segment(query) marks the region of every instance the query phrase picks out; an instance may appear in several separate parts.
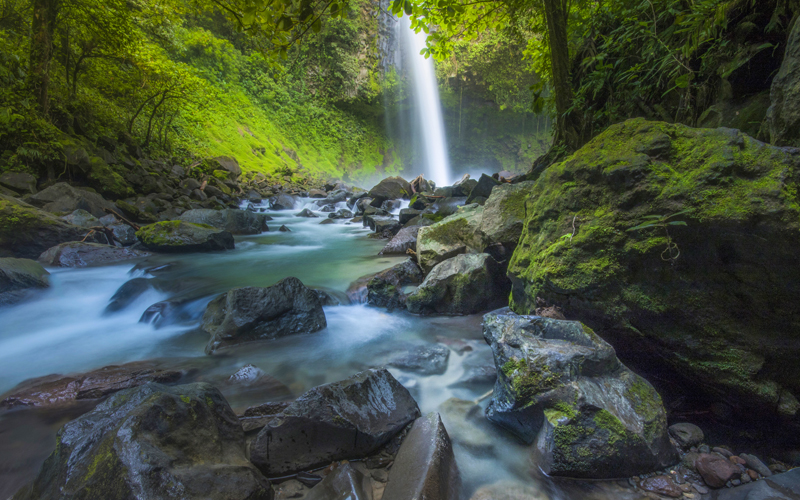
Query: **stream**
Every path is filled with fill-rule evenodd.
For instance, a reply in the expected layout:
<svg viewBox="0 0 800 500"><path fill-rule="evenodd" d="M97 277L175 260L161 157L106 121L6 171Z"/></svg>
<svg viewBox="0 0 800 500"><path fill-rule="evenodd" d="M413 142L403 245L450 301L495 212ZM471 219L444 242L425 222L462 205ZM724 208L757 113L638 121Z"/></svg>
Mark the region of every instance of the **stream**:
<svg viewBox="0 0 800 500"><path fill-rule="evenodd" d="M390 312L360 304L325 306L328 327L320 332L228 348L210 357L203 352L209 336L197 330L207 302L217 294L238 286L269 286L285 277L294 276L310 287L325 289L331 296L344 297L350 283L364 275L380 271L403 261L405 257L377 256L387 240L372 238L368 229L343 221L320 226L321 218L294 217L302 208L316 206L304 199L291 211L271 212L270 231L256 236L236 236L236 250L220 253L159 255L119 265L81 269L51 269L51 287L27 302L0 310L0 394L28 378L89 371L107 365L157 358L196 369L198 381L222 382L245 365L252 364L273 378L271 385L224 392L235 411L268 401L290 401L314 386L341 380L361 370L386 364L398 352L434 347L449 350L445 372L429 374L389 366L389 370L415 397L423 413L439 411L452 439L463 482L463 499L469 499L480 486L503 481L526 484L528 497L553 500L642 498L616 482L556 482L538 474L526 448L490 426L481 414L482 426L469 425L459 412L446 409L449 398L474 401L493 387L491 382L463 383L466 374L476 367L492 366L492 353L481 337L481 315L461 317L419 317L403 312ZM93 406L85 404L65 410L17 410L0 413L0 449L7 450L0 459L0 498L6 498L31 479L55 445L55 433L61 425ZM138 276L159 282L121 311L104 313L110 298L123 283ZM172 298L179 305L172 315L139 322L147 307ZM292 232L277 231L285 224Z"/></svg>

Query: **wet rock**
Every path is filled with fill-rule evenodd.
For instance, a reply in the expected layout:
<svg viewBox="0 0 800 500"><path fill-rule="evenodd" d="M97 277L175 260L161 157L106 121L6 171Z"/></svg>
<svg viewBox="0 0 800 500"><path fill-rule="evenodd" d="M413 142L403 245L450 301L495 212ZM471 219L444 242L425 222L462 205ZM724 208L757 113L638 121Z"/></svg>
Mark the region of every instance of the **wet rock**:
<svg viewBox="0 0 800 500"><path fill-rule="evenodd" d="M287 225L282 225L279 229L280 232L291 232L291 229L286 226Z"/></svg>
<svg viewBox="0 0 800 500"><path fill-rule="evenodd" d="M147 249L159 252L201 252L234 249L234 240L231 233L206 226L183 221L169 221L155 223L141 228L136 234L137 237Z"/></svg>
<svg viewBox="0 0 800 500"><path fill-rule="evenodd" d="M645 491L674 498L678 498L683 496L683 492L679 486L675 483L671 477L664 475L658 475L644 479L644 480L639 483L640 488Z"/></svg>
<svg viewBox="0 0 800 500"><path fill-rule="evenodd" d="M490 387L494 385L497 379L497 370L494 364L493 358L491 350L485 350L481 349L468 354L462 363L464 370L464 374L455 382L450 386L455 387L467 387L471 388L480 387Z"/></svg>
<svg viewBox="0 0 800 500"><path fill-rule="evenodd" d="M72 213L76 210L81 209L87 211L93 216L98 218L106 215L105 209L114 209L114 205L99 194L74 187L66 183L58 183L26 198L26 202L45 211L63 214Z"/></svg>
<svg viewBox="0 0 800 500"><path fill-rule="evenodd" d="M327 204L329 205L323 205L319 210L324 213L332 213L336 211L336 207L332 204Z"/></svg>
<svg viewBox="0 0 800 500"><path fill-rule="evenodd" d="M614 349L587 327L578 322L555 320L533 316L518 316L506 308L484 315L484 337L492 349L498 374L493 397L486 413L489 420L512 433L525 443L533 443L534 460L546 474L582 478L600 478L627 477L672 465L679 460L667 433L666 414L659 395L648 382L625 367L616 357Z"/></svg>
<svg viewBox="0 0 800 500"><path fill-rule="evenodd" d="M343 381L317 387L302 395L285 410L283 415L272 420L259 434L251 446L251 460L266 476L279 476L327 464L334 460L366 456L384 445L420 414L416 403L406 389L386 370L367 370Z"/></svg>
<svg viewBox="0 0 800 500"><path fill-rule="evenodd" d="M143 313L139 320L140 323L148 323L155 329L159 329L166 326L174 324L195 322L200 319L198 314L191 310L191 306L194 301L190 298L175 298L156 303L148 307Z"/></svg>
<svg viewBox="0 0 800 500"><path fill-rule="evenodd" d="M258 234L268 230L265 214L260 214L245 210L231 209L218 210L206 209L197 209L195 210L189 210L180 215L180 220L187 222L198 224L203 224L235 234L247 235Z"/></svg>
<svg viewBox="0 0 800 500"><path fill-rule="evenodd" d="M369 477L356 470L351 464L345 462L335 466L333 470L320 482L310 490L304 500L328 500L335 499L358 500L373 500L371 481Z"/></svg>
<svg viewBox="0 0 800 500"><path fill-rule="evenodd" d="M290 403L288 402L270 402L254 407L247 408L244 413L240 418L240 422L246 434L253 436L267 425L270 421L278 416L282 415Z"/></svg>
<svg viewBox="0 0 800 500"><path fill-rule="evenodd" d="M703 442L704 436L703 431L696 425L689 423L678 423L670 426L669 431L670 434L682 448L689 448L700 444Z"/></svg>
<svg viewBox="0 0 800 500"><path fill-rule="evenodd" d="M412 208L408 208L406 209L401 209L399 216L399 222L404 225L408 223L411 220L423 213L421 210L417 210Z"/></svg>
<svg viewBox="0 0 800 500"><path fill-rule="evenodd" d="M212 337L206 348L206 353L210 354L218 349L251 341L272 339L295 334L317 332L327 326L325 317L319 297L315 291L306 287L299 279L291 277L282 280L270 287L265 288L251 287L236 288L218 296L209 303L203 318L203 329Z"/></svg>
<svg viewBox="0 0 800 500"><path fill-rule="evenodd" d="M167 367L156 361L142 361L118 365L110 365L91 372L69 376L53 375L27 380L16 387L6 394L0 403L0 407L10 408L21 407L46 407L63 406L82 399L97 399L121 390L139 386L150 382L175 383L183 376L183 372Z"/></svg>
<svg viewBox="0 0 800 500"><path fill-rule="evenodd" d="M365 218L365 220L370 228L384 237L391 238L395 236L402 229L402 225L397 220L392 217L386 216L374 216Z"/></svg>
<svg viewBox="0 0 800 500"><path fill-rule="evenodd" d="M121 286L110 299L105 311L106 313L115 312L124 309L136 300L140 296L151 288L152 284L150 279L144 278L135 278L128 281Z"/></svg>
<svg viewBox="0 0 800 500"><path fill-rule="evenodd" d="M284 481L279 484L273 486L274 494L274 500L304 499L308 491L310 489L298 480L287 480L289 481Z"/></svg>
<svg viewBox="0 0 800 500"><path fill-rule="evenodd" d="M87 414L65 425L58 433L57 446L30 487L18 493L15 498L85 498L89 490L94 499L162 498L165 491L180 492L180 498L219 499L243 498L270 500L272 487L247 460L244 453L244 434L235 416L219 391L206 384L193 384L175 387L149 384L119 393Z"/></svg>
<svg viewBox="0 0 800 500"><path fill-rule="evenodd" d="M329 214L329 218L332 219L352 219L354 214L349 210L345 209L340 209L335 212L336 213Z"/></svg>
<svg viewBox="0 0 800 500"><path fill-rule="evenodd" d="M61 217L61 219L70 224L85 228L95 227L101 225L100 219L99 219L83 209L77 209L69 215Z"/></svg>
<svg viewBox="0 0 800 500"><path fill-rule="evenodd" d="M10 256L33 259L38 258L41 253L54 246L67 241L79 241L85 238L86 233L85 229L67 223L59 218L14 198L0 195L0 256Z"/></svg>
<svg viewBox="0 0 800 500"><path fill-rule="evenodd" d="M786 47L786 51L780 69L772 81L770 93L771 104L767 112L767 116L764 122L765 128L769 135L771 143L781 146L800 146L800 135L797 130L800 125L800 116L793 104L800 98L800 80L797 75L800 64L800 27L795 25L792 29Z"/></svg>
<svg viewBox="0 0 800 500"><path fill-rule="evenodd" d="M372 200L371 204L374 206L379 206L384 202L388 200L399 199L408 199L412 196L413 191L409 183L400 177L390 177L382 180L369 191L368 195Z"/></svg>
<svg viewBox="0 0 800 500"><path fill-rule="evenodd" d="M550 500L551 496L528 484L524 484L510 481L502 481L491 485L480 487L473 495L470 500Z"/></svg>
<svg viewBox="0 0 800 500"><path fill-rule="evenodd" d="M425 375L443 374L447 369L447 365L450 353L450 350L440 344L416 346L405 352L394 355L389 362L389 366Z"/></svg>
<svg viewBox="0 0 800 500"><path fill-rule="evenodd" d="M713 454L700 454L694 464L697 471L701 476L707 485L713 488L723 488L728 481L737 477L742 473L739 467L723 457Z"/></svg>
<svg viewBox="0 0 800 500"><path fill-rule="evenodd" d="M324 198L328 195L325 191L318 189L310 189L308 193L308 197L318 199Z"/></svg>
<svg viewBox="0 0 800 500"><path fill-rule="evenodd" d="M323 307L324 306L350 305L350 301L346 293L330 289L317 288L313 289L317 294Z"/></svg>
<svg viewBox="0 0 800 500"><path fill-rule="evenodd" d="M44 269L38 262L27 259L5 258L0 258L0 306L13 304L23 300L36 289L42 289L50 286L49 279L49 272Z"/></svg>
<svg viewBox="0 0 800 500"><path fill-rule="evenodd" d="M477 198L488 199L492 193L492 192L495 187L500 185L500 182L485 174L482 174L477 183L469 194L466 203L468 204L475 203Z"/></svg>
<svg viewBox="0 0 800 500"><path fill-rule="evenodd" d="M317 202L329 205L334 205L338 203L346 201L348 193L347 190L341 189L336 189L327 194L326 198L321 202Z"/></svg>
<svg viewBox="0 0 800 500"><path fill-rule="evenodd" d="M386 270L375 274L367 282L367 302L371 305L378 307L384 307L390 310L405 308L406 294L403 287L420 284L424 278L418 266L410 258L404 262Z"/></svg>
<svg viewBox="0 0 800 500"><path fill-rule="evenodd" d="M440 314L461 315L472 314L501 306L506 302L510 284L505 277L501 266L489 254L463 254L441 262L432 269L423 282L406 300L406 305L409 311L416 314Z"/></svg>
<svg viewBox="0 0 800 500"><path fill-rule="evenodd" d="M120 223L116 224L112 224L107 226L113 233L117 241L122 245L126 247L134 244L138 241L136 237L136 230L124 223Z"/></svg>
<svg viewBox="0 0 800 500"><path fill-rule="evenodd" d="M414 226L410 227L406 227L400 230L379 253L381 255L407 254L408 250L416 251L417 236L422 226Z"/></svg>
<svg viewBox="0 0 800 500"><path fill-rule="evenodd" d="M744 460L746 464L749 468L754 470L764 477L770 477L772 474L772 472L757 456L749 454L743 453L738 456Z"/></svg>
<svg viewBox="0 0 800 500"><path fill-rule="evenodd" d="M28 194L36 194L36 177L30 174L22 172L4 172L0 177L0 185L19 193Z"/></svg>
<svg viewBox="0 0 800 500"><path fill-rule="evenodd" d="M306 208L301 211L295 215L296 217L315 218L320 217L315 214L310 210L310 209Z"/></svg>
<svg viewBox="0 0 800 500"><path fill-rule="evenodd" d="M466 253L471 249L482 248L483 244L478 234L483 208L476 205L469 205L461 209L458 213L448 217L437 223L420 229L417 239L417 247L418 263L423 270L429 271L437 264L460 254Z"/></svg>
<svg viewBox="0 0 800 500"><path fill-rule="evenodd" d="M290 195L282 193L270 199L270 208L274 210L289 210L293 209L297 200L295 197Z"/></svg>
<svg viewBox="0 0 800 500"><path fill-rule="evenodd" d="M448 434L437 412L416 419L399 450L389 474L389 479L383 494L382 500L405 500L411 498L456 499L460 496L461 479Z"/></svg>
<svg viewBox="0 0 800 500"><path fill-rule="evenodd" d="M494 455L496 446L500 438L497 430L486 419L482 407L474 402L455 398L450 398L438 407L442 420L448 431L451 441L456 445L461 446L478 456Z"/></svg>
<svg viewBox="0 0 800 500"><path fill-rule="evenodd" d="M66 242L49 249L39 256L38 260L42 265L60 267L82 267L105 264L146 257L152 254L144 251L94 243Z"/></svg>

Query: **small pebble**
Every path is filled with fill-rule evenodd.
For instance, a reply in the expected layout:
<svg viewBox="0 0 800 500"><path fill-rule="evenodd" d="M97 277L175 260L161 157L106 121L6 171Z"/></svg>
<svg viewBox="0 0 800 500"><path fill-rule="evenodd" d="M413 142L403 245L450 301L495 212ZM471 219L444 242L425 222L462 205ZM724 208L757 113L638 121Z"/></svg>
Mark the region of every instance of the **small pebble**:
<svg viewBox="0 0 800 500"><path fill-rule="evenodd" d="M699 446L698 451L701 453L710 453L710 451L711 451L709 446L704 444L704 445Z"/></svg>
<svg viewBox="0 0 800 500"><path fill-rule="evenodd" d="M742 484L750 483L752 480L748 474L747 473L743 473L740 477L740 482L741 480Z"/></svg>
<svg viewBox="0 0 800 500"><path fill-rule="evenodd" d="M696 497L697 496L693 493L685 492L683 494L684 497L689 498L691 499Z"/></svg>
<svg viewBox="0 0 800 500"><path fill-rule="evenodd" d="M755 471L751 469L748 469L746 473L751 479L752 480L757 480L758 478L758 473Z"/></svg>
<svg viewBox="0 0 800 500"><path fill-rule="evenodd" d="M710 491L705 487L696 483L693 483L692 486L699 494L704 495L702 494L706 494Z"/></svg>
<svg viewBox="0 0 800 500"><path fill-rule="evenodd" d="M725 458L729 458L734 455L733 454L732 452L724 448L720 447L715 447L711 449L713 450L712 451L717 453L725 457Z"/></svg>
<svg viewBox="0 0 800 500"><path fill-rule="evenodd" d="M731 482L733 486L738 486L742 484L741 480L737 479L733 479Z"/></svg>

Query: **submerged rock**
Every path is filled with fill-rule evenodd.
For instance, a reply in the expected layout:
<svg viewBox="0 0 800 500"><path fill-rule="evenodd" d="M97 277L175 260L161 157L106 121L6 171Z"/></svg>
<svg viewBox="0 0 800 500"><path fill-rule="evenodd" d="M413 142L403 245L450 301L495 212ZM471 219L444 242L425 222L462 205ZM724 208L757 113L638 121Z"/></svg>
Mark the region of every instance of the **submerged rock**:
<svg viewBox="0 0 800 500"><path fill-rule="evenodd" d="M127 260L146 257L152 254L143 251L95 243L73 242L66 242L49 249L39 256L38 261L43 265L59 267L82 267L112 263Z"/></svg>
<svg viewBox="0 0 800 500"><path fill-rule="evenodd" d="M629 370L616 358L614 349L581 323L530 316L518 316L506 308L484 315L484 338L492 347L498 372L493 398L486 411L487 419L511 432L524 442L533 444L534 460L549 475L583 478L610 478L631 476L660 469L675 463L678 458L667 433L666 414L659 395L648 382Z"/></svg>
<svg viewBox="0 0 800 500"><path fill-rule="evenodd" d="M506 302L510 284L505 277L501 266L489 254L470 254L457 256L437 264L431 271L420 286L406 298L406 305L409 311L416 314L442 314L461 315L472 314L501 306Z"/></svg>
<svg viewBox="0 0 800 500"><path fill-rule="evenodd" d="M152 224L141 228L136 235L143 245L150 250L161 252L198 252L234 249L234 239L230 232L218 230L210 226L181 221L167 221Z"/></svg>
<svg viewBox="0 0 800 500"><path fill-rule="evenodd" d="M413 260L409 259L384 271L371 275L366 285L367 293L367 303L377 307L384 307L390 310L404 308L407 295L404 291L404 287L411 285L419 285L423 279L422 272Z"/></svg>
<svg viewBox="0 0 800 500"><path fill-rule="evenodd" d="M447 368L450 351L447 347L438 344L433 344L429 345L422 345L413 347L405 352L400 352L392 356L388 364L393 367L425 375L444 374Z"/></svg>
<svg viewBox="0 0 800 500"><path fill-rule="evenodd" d="M461 480L459 471L448 434L437 413L431 413L416 420L402 443L391 469L382 500L433 499L458 499L460 495Z"/></svg>
<svg viewBox="0 0 800 500"><path fill-rule="evenodd" d="M0 258L0 306L13 304L25 299L34 289L40 289L49 287L49 272L44 269L38 262L28 259L4 258Z"/></svg>
<svg viewBox="0 0 800 500"><path fill-rule="evenodd" d="M524 231L508 268L512 284L512 307L517 313L532 314L538 297L563 309L565 316L579 319L613 337L619 356L638 371L697 382L684 388L687 395L700 397L708 403L722 401L748 417L781 417L800 426L800 317L796 298L800 293L800 207L794 194L800 187L800 151L770 146L731 129L696 129L681 125L635 119L611 126L568 159L545 170L529 191ZM681 253L670 263L664 226L627 231L650 217L677 214L669 222L686 222L685 226L669 226L670 239ZM569 241L562 236L575 233Z"/></svg>
<svg viewBox="0 0 800 500"><path fill-rule="evenodd" d="M218 296L209 303L203 318L203 330L210 334L212 338L206 347L206 353L210 354L218 349L251 341L273 339L293 334L317 332L327 326L326 320L318 294L312 289L308 288L297 278L289 277L270 287L265 288L251 287L236 288Z"/></svg>
<svg viewBox="0 0 800 500"><path fill-rule="evenodd" d="M319 216L313 213L310 209L306 208L301 211L295 215L296 217L315 218L319 217Z"/></svg>
<svg viewBox="0 0 800 500"><path fill-rule="evenodd" d="M416 403L408 392L387 370L366 370L344 381L323 385L310 390L301 396L261 430L251 446L251 460L266 476L282 476L324 465L336 460L364 457L384 445L420 414Z"/></svg>
<svg viewBox="0 0 800 500"><path fill-rule="evenodd" d="M148 384L142 387L120 392L88 413L65 425L58 433L56 449L46 461L34 482L16 494L15 500L47 498L101 498L111 500L135 498L163 498L166 492L175 492L176 497L191 499L234 499L270 500L271 484L248 462L244 452L244 434L236 417L219 391L207 384L194 384L172 387L155 384Z"/></svg>
<svg viewBox="0 0 800 500"><path fill-rule="evenodd" d="M202 224L206 225L235 234L247 235L258 234L269 230L266 223L267 219L266 215L245 210L231 209L218 210L208 209L198 209L194 210L189 210L180 215L180 220L197 224Z"/></svg>

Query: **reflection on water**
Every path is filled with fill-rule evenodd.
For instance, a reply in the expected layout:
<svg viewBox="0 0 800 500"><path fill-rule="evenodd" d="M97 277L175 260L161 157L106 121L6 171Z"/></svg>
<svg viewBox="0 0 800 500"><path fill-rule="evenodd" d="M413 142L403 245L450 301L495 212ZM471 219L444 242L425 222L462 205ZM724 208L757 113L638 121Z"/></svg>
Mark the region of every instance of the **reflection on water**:
<svg viewBox="0 0 800 500"><path fill-rule="evenodd" d="M550 482L533 479L527 450L487 423L482 414L487 400L478 409L473 402L493 386L484 371L492 366L491 353L481 336L480 316L449 318L425 318L358 305L325 306L328 327L320 332L230 348L209 357L202 353L208 337L196 329L208 301L215 295L236 286L268 286L287 276L296 276L307 285L343 292L354 279L401 262L404 258L376 256L386 241L372 238L358 223L318 224L322 219L295 218L296 211L271 213L270 232L255 236L237 237L237 250L221 253L153 256L141 262L87 269L52 269L52 287L31 301L0 311L0 393L26 379L54 373L84 372L109 364L155 358L182 358L174 363L193 368L199 379L219 385L235 410L270 400L290 400L316 385L340 380L368 367L389 365L390 371L410 390L424 412L440 411L452 438L464 482L466 499L480 486L499 481L520 481L542 498L591 498L586 491L566 494ZM7 458L0 461L0 498L5 498L31 478L53 446L55 430L76 414L25 410L0 414L0 447ZM150 278L152 286L117 313L103 313L110 299L121 285L135 277ZM250 363L272 377L266 386L245 387L224 385L231 374ZM154 303L172 300L173 320L159 323L140 322L143 312ZM443 370L426 368L424 355L419 367L413 357L422 352L447 363ZM485 377L463 383L476 373ZM292 232L276 231L284 223ZM432 355L425 347L436 346ZM299 208L310 206L306 199Z"/></svg>

